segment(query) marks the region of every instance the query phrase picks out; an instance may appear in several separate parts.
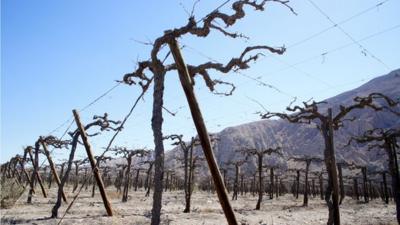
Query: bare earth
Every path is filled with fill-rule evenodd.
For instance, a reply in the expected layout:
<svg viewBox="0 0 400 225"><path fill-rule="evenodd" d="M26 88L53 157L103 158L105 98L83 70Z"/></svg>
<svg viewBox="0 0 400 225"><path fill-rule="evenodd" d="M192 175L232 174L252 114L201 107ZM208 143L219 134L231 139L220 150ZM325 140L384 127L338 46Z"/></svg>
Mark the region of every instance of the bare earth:
<svg viewBox="0 0 400 225"><path fill-rule="evenodd" d="M326 224L327 218L327 209L323 201L318 197L310 199L309 207L302 207L302 197L297 200L291 195L280 196L279 199L270 200L265 195L261 211L254 210L258 198L248 194L245 196L239 196L237 201L232 201L238 221L243 224L294 224L298 225L305 224ZM98 190L94 199L89 190L82 191L70 212L66 215L61 224L89 224L93 225L102 224L150 224L152 194L148 197L144 197L145 193L141 191L135 192L130 190L129 201L123 204L120 197L114 189L109 188L108 193L115 212L115 217L107 217ZM192 213L182 213L184 206L183 192L169 191L163 194L162 224L188 225L203 224L201 225L227 224L215 194L197 191L193 192ZM49 219L50 211L54 204L56 189L52 188L47 199L43 198L39 189L31 205L26 204L27 191L22 195L13 208L1 210L1 224L57 224L60 219ZM386 205L379 199L372 201L368 204L360 204L347 197L341 207L341 216L342 224L396 224L395 213L395 207L393 203ZM67 206L64 203L59 212L59 217L63 215ZM74 195L67 188L68 197L71 201Z"/></svg>

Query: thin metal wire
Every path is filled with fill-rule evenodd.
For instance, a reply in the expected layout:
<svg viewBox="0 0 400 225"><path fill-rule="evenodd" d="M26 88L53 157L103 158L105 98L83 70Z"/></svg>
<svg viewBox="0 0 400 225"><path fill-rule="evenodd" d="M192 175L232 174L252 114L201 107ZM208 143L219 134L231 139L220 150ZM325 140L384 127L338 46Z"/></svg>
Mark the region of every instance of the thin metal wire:
<svg viewBox="0 0 400 225"><path fill-rule="evenodd" d="M337 23L330 18L322 9L311 0L308 0L316 10L320 13L337 28L346 36L355 44L359 46L362 51L363 52L369 55L375 60L381 64L388 69L391 70L391 68L384 62L369 50L363 45L360 43L354 38Z"/></svg>
<svg viewBox="0 0 400 225"><path fill-rule="evenodd" d="M368 12L381 6L390 0L384 0L386 1L379 2L379 3L374 5L351 16L343 20L342 20L336 24L321 30L299 41L297 41L287 47L287 49L297 46L309 41L334 28L338 25L340 25L348 22Z"/></svg>

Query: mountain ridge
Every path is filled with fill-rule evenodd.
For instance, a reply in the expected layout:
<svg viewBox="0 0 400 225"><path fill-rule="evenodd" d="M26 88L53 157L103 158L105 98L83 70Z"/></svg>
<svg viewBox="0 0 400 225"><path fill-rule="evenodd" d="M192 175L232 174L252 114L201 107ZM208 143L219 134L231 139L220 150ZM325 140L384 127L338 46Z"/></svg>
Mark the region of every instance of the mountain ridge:
<svg viewBox="0 0 400 225"><path fill-rule="evenodd" d="M286 155L303 155L322 156L323 142L320 132L315 128L315 124L292 124L286 121L279 119L261 120L229 127L225 128L219 132L214 134L218 139L215 144L214 149L214 153L219 165L224 166L224 163L244 157L239 153L235 151L244 146L262 148L277 146L282 146L283 150ZM345 158L360 164L366 164L371 167L377 169L382 167L382 156L378 157L374 151L369 152L357 150L354 145L347 148L343 148L344 143L346 143L350 135L360 135L365 130L377 127L383 128L396 127L400 127L400 118L391 113L383 112L376 112L367 108L366 110L356 110L348 115L358 118L356 121L346 123L345 126L335 133L335 145L338 159ZM327 103L320 107L321 111L325 111L328 107L332 107L334 113L338 110L340 105L349 105L353 102L353 98L357 96L365 96L373 92L377 92L382 93L394 99L400 98L400 69L396 69L388 74L377 77L354 89L347 91L325 100ZM176 168L182 165L171 159L182 153L178 147L166 152L166 166L171 168ZM266 161L268 165L280 165L286 167L288 166L284 160L274 157L267 157ZM245 172L255 171L256 166L254 158L243 168ZM206 162L199 171L207 172ZM202 154L198 146L195 154Z"/></svg>

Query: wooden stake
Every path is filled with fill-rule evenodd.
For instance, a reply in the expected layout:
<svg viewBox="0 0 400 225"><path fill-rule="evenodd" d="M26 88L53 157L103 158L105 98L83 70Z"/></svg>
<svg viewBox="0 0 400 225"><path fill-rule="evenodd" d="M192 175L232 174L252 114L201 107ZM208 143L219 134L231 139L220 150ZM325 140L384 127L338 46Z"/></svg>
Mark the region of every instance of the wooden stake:
<svg viewBox="0 0 400 225"><path fill-rule="evenodd" d="M24 166L24 163L21 159L19 162L21 169L26 177L28 185L29 183L30 185L31 180L30 182L30 178ZM34 189L33 192L34 194Z"/></svg>
<svg viewBox="0 0 400 225"><path fill-rule="evenodd" d="M41 188L42 192L44 198L47 198L47 194L43 185L41 177L39 173L38 157L38 153L39 153L36 149L35 154L35 158L33 157L31 148L28 148L28 152L32 162L33 167L33 171L31 179L31 192L34 193L34 185L35 179L32 178L36 177L39 184Z"/></svg>
<svg viewBox="0 0 400 225"><path fill-rule="evenodd" d="M74 117L78 128L80 132L82 141L83 141L86 152L87 152L88 158L90 162L95 179L99 188L102 199L107 212L108 217L109 216L113 216L113 212L112 207L107 197L107 195L105 191L103 182L98 169L96 165L96 161L95 160L91 149L91 145L89 144L88 137L86 133L85 129L80 120L80 119L78 112L74 108L73 113Z"/></svg>
<svg viewBox="0 0 400 225"><path fill-rule="evenodd" d="M190 75L187 68L180 51L178 44L174 38L169 43L170 48L176 64L177 65L180 81L183 88L191 111L192 117L198 133L202 148L210 170L215 186L219 200L224 212L225 216L227 220L230 225L234 225L238 224L235 215L231 206L229 200L220 171L212 150L211 143L200 109L194 92Z"/></svg>
<svg viewBox="0 0 400 225"><path fill-rule="evenodd" d="M45 154L49 163L50 168L53 175L58 186L60 186L61 182L55 167L55 165L50 155L50 152L48 151L46 143L41 139L40 138L40 142L43 148ZM62 191L62 197L65 202L67 202L67 198L66 197L64 191Z"/></svg>

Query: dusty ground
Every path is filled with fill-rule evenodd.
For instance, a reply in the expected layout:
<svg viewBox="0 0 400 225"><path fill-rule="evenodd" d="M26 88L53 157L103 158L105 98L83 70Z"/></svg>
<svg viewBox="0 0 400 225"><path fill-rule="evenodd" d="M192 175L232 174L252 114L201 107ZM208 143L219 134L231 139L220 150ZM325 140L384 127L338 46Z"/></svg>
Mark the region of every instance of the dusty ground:
<svg viewBox="0 0 400 225"><path fill-rule="evenodd" d="M327 209L322 201L318 198L310 199L309 208L301 207L302 199L295 200L292 195L283 196L273 200L265 199L259 212L254 210L257 198L250 195L246 196L239 196L238 200L232 202L238 220L244 224L326 224L327 216ZM144 191L136 192L130 191L130 196L127 203L122 203L119 195L111 188L108 192L115 212L115 217L107 217L98 191L95 198L91 198L89 191L82 191L74 206L63 220L61 224L97 224L149 224L152 195L144 197ZM183 192L166 192L163 197L162 224L191 225L200 224L205 225L226 224L224 217L216 196L210 193L200 192L193 192L192 210L191 214L183 213L184 205ZM51 188L48 199L44 199L40 192L34 197L31 205L26 204L27 190L16 203L13 208L1 210L1 224L57 224L60 219L49 219L50 212L54 202L56 190ZM368 204L358 204L353 200L346 198L341 208L342 224L395 224L395 207L393 203L386 205L379 200L373 201ZM67 205L63 204L59 212L61 217L64 213ZM74 196L69 188L68 192L69 200Z"/></svg>

